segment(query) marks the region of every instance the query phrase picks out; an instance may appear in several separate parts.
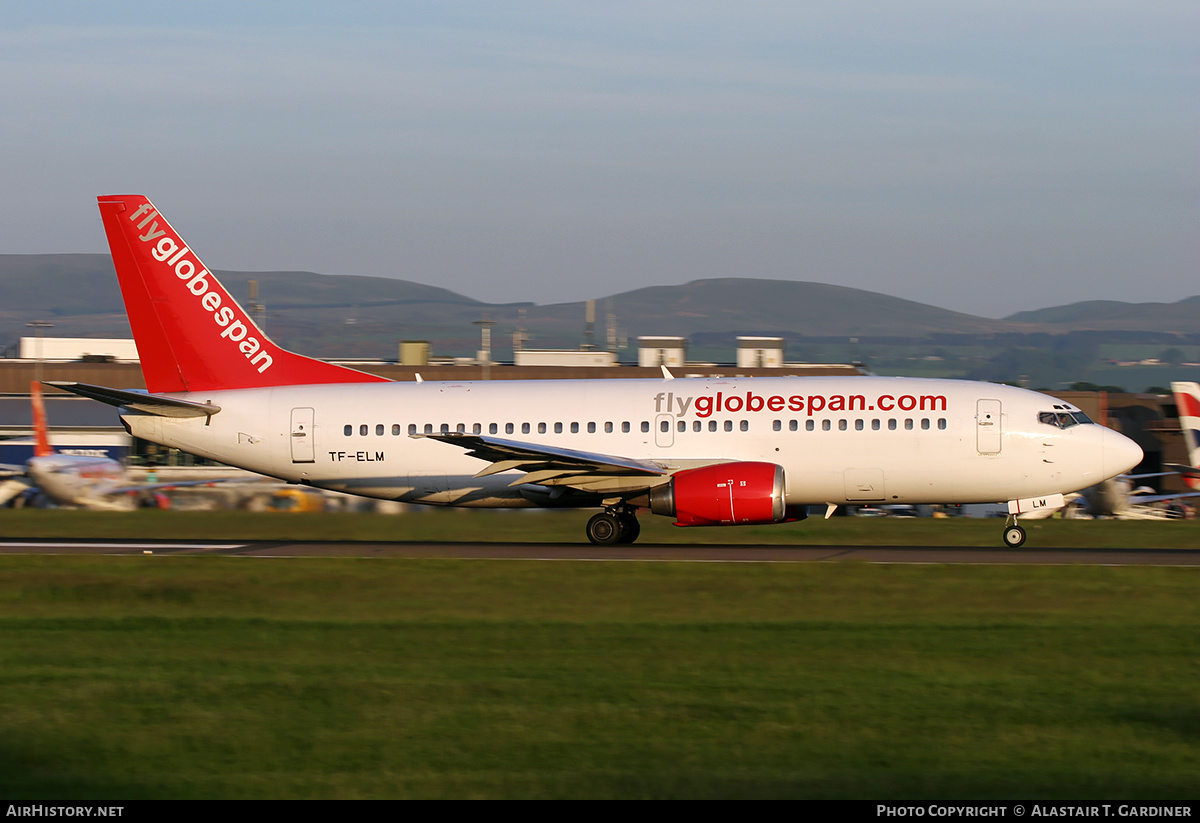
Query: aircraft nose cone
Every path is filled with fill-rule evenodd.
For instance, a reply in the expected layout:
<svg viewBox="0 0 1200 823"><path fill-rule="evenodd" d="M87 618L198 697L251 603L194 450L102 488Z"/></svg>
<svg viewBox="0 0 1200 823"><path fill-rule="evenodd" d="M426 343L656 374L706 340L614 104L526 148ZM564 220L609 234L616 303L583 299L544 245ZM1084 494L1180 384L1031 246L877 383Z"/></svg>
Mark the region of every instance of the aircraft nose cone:
<svg viewBox="0 0 1200 823"><path fill-rule="evenodd" d="M1117 432L1106 428L1103 432L1102 446L1103 454L1103 466L1104 476L1108 478L1126 473L1139 464L1143 458L1143 451L1139 445L1132 440Z"/></svg>

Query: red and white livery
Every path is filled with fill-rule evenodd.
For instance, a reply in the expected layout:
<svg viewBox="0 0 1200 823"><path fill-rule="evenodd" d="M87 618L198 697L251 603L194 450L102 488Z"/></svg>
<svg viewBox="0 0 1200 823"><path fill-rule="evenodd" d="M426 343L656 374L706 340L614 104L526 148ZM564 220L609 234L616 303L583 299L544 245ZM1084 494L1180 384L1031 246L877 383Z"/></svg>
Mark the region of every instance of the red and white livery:
<svg viewBox="0 0 1200 823"><path fill-rule="evenodd" d="M1077 408L1042 394L1000 385L962 381L875 377L675 379L665 370L659 379L444 382L394 382L285 351L268 339L149 200L139 195L101 196L98 201L149 389L144 394L73 383L66 388L120 407L125 426L137 437L295 483L378 498L446 506L600 508L586 528L592 542L630 542L638 536L637 510L673 517L679 526L773 523L802 519L810 505L930 503L1010 502L1005 542L1019 546L1025 535L1015 519L1024 512L1063 505L1063 495L1126 472L1143 458L1138 446L1120 434L1091 422Z"/></svg>

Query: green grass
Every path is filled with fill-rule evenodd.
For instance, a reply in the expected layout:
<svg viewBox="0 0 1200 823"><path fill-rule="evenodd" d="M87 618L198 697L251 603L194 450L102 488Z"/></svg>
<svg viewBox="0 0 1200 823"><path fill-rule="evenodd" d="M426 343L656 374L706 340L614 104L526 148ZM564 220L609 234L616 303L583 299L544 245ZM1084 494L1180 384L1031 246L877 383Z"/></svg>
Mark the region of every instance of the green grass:
<svg viewBox="0 0 1200 823"><path fill-rule="evenodd" d="M594 510L543 512L529 510L501 511L425 508L401 515L334 513L284 514L279 513L138 511L130 512L98 512L51 510L0 510L0 538L123 538L127 539L288 540L400 542L419 541L585 543L584 526ZM827 521L816 515L800 523L724 528L678 528L667 518L645 514L639 544L735 544L1000 547L1003 519L864 518L836 517ZM1022 522L1029 534L1027 548L1200 548L1200 520L1163 522L1042 520Z"/></svg>
<svg viewBox="0 0 1200 823"><path fill-rule="evenodd" d="M1200 620L1195 569L1149 568L633 563L192 557L0 556L0 794L10 799L263 798L769 798L1193 798L1200 765Z"/></svg>

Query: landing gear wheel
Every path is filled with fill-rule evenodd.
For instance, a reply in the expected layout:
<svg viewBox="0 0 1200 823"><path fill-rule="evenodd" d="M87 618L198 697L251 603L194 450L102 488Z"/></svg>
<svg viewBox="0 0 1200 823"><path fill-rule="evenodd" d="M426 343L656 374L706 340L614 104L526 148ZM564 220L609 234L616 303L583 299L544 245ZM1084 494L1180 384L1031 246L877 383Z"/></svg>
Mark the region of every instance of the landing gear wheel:
<svg viewBox="0 0 1200 823"><path fill-rule="evenodd" d="M1017 525L1006 527L1003 538L1006 545L1012 548L1018 548L1026 541L1026 532L1021 526Z"/></svg>
<svg viewBox="0 0 1200 823"><path fill-rule="evenodd" d="M625 544L630 544L636 541L640 533L640 524L635 515L629 514L618 515L621 526L621 534L618 542Z"/></svg>
<svg viewBox="0 0 1200 823"><path fill-rule="evenodd" d="M617 515L607 512L602 512L593 516L588 522L586 529L587 536L591 543L601 545L615 544L621 540L623 530L621 522Z"/></svg>

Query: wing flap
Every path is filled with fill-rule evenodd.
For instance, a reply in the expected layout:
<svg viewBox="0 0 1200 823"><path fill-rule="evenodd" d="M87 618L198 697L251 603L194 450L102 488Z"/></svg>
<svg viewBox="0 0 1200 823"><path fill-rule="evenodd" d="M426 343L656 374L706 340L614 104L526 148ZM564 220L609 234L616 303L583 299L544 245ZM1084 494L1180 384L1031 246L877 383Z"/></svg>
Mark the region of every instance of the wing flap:
<svg viewBox="0 0 1200 823"><path fill-rule="evenodd" d="M526 472L511 485L531 483L548 486L562 486L590 491L638 491L667 482L674 470L657 462L511 440L489 436L460 433L422 434L413 437L437 440L466 450L468 454L491 464L477 473L477 478L514 470Z"/></svg>

